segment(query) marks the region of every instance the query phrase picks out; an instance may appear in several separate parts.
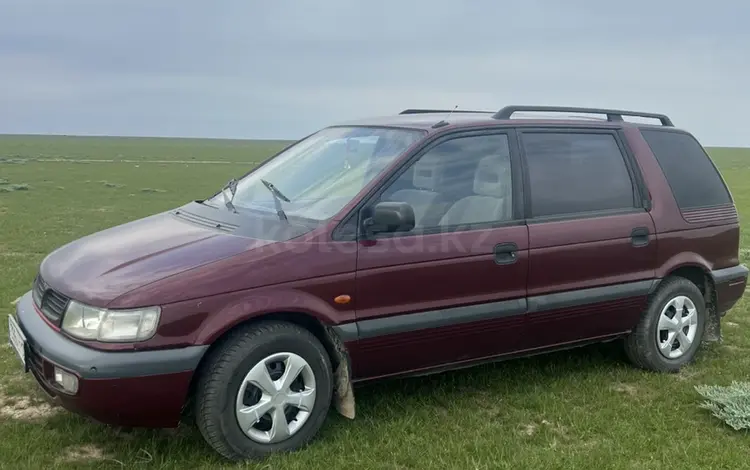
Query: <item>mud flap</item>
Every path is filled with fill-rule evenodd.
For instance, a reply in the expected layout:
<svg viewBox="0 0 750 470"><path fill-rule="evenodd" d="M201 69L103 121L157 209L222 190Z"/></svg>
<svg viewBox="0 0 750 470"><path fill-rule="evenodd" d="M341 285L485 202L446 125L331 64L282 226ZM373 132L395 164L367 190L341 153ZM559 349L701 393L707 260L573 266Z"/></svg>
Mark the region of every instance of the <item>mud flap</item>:
<svg viewBox="0 0 750 470"><path fill-rule="evenodd" d="M354 396L349 374L347 361L342 361L339 365L335 374L336 385L335 404L336 410L343 416L350 419L354 419L355 415L355 403Z"/></svg>
<svg viewBox="0 0 750 470"><path fill-rule="evenodd" d="M722 343L721 328L721 316L716 310L716 305L717 301L716 294L712 280L707 277L705 284L705 295L707 316L706 321L703 342L710 343Z"/></svg>
<svg viewBox="0 0 750 470"><path fill-rule="evenodd" d="M334 373L335 386L334 389L334 405L338 413L347 418L354 419L355 415L355 402L351 379L351 368L349 356L344 345L339 338L337 334L328 327L324 327L327 336L333 347L336 357L336 367Z"/></svg>

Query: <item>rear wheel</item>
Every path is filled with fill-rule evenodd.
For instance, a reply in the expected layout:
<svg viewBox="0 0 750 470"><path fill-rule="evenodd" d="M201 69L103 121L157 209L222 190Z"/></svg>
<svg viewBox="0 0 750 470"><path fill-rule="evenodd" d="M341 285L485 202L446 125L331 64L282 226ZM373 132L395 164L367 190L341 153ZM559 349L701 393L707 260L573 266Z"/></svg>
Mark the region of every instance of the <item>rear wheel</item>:
<svg viewBox="0 0 750 470"><path fill-rule="evenodd" d="M295 450L308 443L317 433L324 421L330 406L332 391L332 374L330 360L324 347L314 335L299 326L281 322L245 326L231 333L211 355L201 370L196 395L196 422L206 441L219 453L227 458L236 460L261 458L271 453Z"/></svg>
<svg viewBox="0 0 750 470"><path fill-rule="evenodd" d="M684 365L692 361L699 348L705 328L706 310L704 298L697 286L687 279L679 277L672 277L664 280L658 290L651 297L648 305L638 325L625 340L625 349L630 361L641 368L661 372L677 372Z"/></svg>

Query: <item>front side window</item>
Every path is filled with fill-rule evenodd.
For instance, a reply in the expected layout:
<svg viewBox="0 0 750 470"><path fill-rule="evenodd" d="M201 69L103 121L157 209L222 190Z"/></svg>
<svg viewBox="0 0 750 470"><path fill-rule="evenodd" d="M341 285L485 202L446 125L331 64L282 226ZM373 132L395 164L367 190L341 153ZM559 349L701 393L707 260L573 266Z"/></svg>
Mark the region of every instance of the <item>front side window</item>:
<svg viewBox="0 0 750 470"><path fill-rule="evenodd" d="M331 127L320 131L284 151L268 162L238 181L235 194L231 202L238 212L253 211L276 213L278 203L288 219L297 218L318 221L329 219L337 213L389 164L424 135L424 131L368 127ZM216 207L225 207L224 195L232 196L227 189L205 202Z"/></svg>
<svg viewBox="0 0 750 470"><path fill-rule="evenodd" d="M608 133L587 133L523 132L522 141L530 182L531 206L532 217L557 216L562 215L633 208L635 204L634 188L622 153L614 136Z"/></svg>
<svg viewBox="0 0 750 470"><path fill-rule="evenodd" d="M449 227L453 229L467 225L502 222L513 219L511 164L508 138L506 134L485 135L453 138L430 149L409 165L405 171L385 189L377 201L405 202L413 208L415 216L415 231Z"/></svg>

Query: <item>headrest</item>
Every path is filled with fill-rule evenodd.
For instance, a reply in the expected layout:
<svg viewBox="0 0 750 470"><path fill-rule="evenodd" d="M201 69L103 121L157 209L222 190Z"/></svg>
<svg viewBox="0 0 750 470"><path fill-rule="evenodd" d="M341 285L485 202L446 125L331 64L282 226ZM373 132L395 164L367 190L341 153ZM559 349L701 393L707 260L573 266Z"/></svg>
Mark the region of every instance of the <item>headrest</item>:
<svg viewBox="0 0 750 470"><path fill-rule="evenodd" d="M483 158L479 161L474 180L474 192L479 195L488 196L499 198L506 197L510 194L511 190L510 163L508 156L492 155Z"/></svg>
<svg viewBox="0 0 750 470"><path fill-rule="evenodd" d="M368 181L376 175L382 171L391 163L391 159L387 158L372 158L368 160L367 168L365 174L365 179Z"/></svg>
<svg viewBox="0 0 750 470"><path fill-rule="evenodd" d="M415 188L436 191L438 190L443 182L445 173L445 156L428 153L421 158L415 163L413 171L413 184Z"/></svg>

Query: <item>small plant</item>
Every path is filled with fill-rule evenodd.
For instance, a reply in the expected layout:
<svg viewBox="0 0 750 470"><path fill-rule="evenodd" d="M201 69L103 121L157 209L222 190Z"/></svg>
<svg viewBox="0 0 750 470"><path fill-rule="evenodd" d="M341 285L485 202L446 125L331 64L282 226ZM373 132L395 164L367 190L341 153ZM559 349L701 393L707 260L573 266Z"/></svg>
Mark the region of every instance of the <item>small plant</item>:
<svg viewBox="0 0 750 470"><path fill-rule="evenodd" d="M0 192L5 193L16 191L26 191L32 188L26 183L16 184L9 184L7 180L0 180Z"/></svg>
<svg viewBox="0 0 750 470"><path fill-rule="evenodd" d="M706 399L699 407L711 411L714 416L720 419L735 430L750 429L750 382L743 382L733 381L731 385L727 386L705 385L695 386L696 391Z"/></svg>
<svg viewBox="0 0 750 470"><path fill-rule="evenodd" d="M25 164L28 160L29 159L22 158L18 158L0 157L0 163L13 164Z"/></svg>

